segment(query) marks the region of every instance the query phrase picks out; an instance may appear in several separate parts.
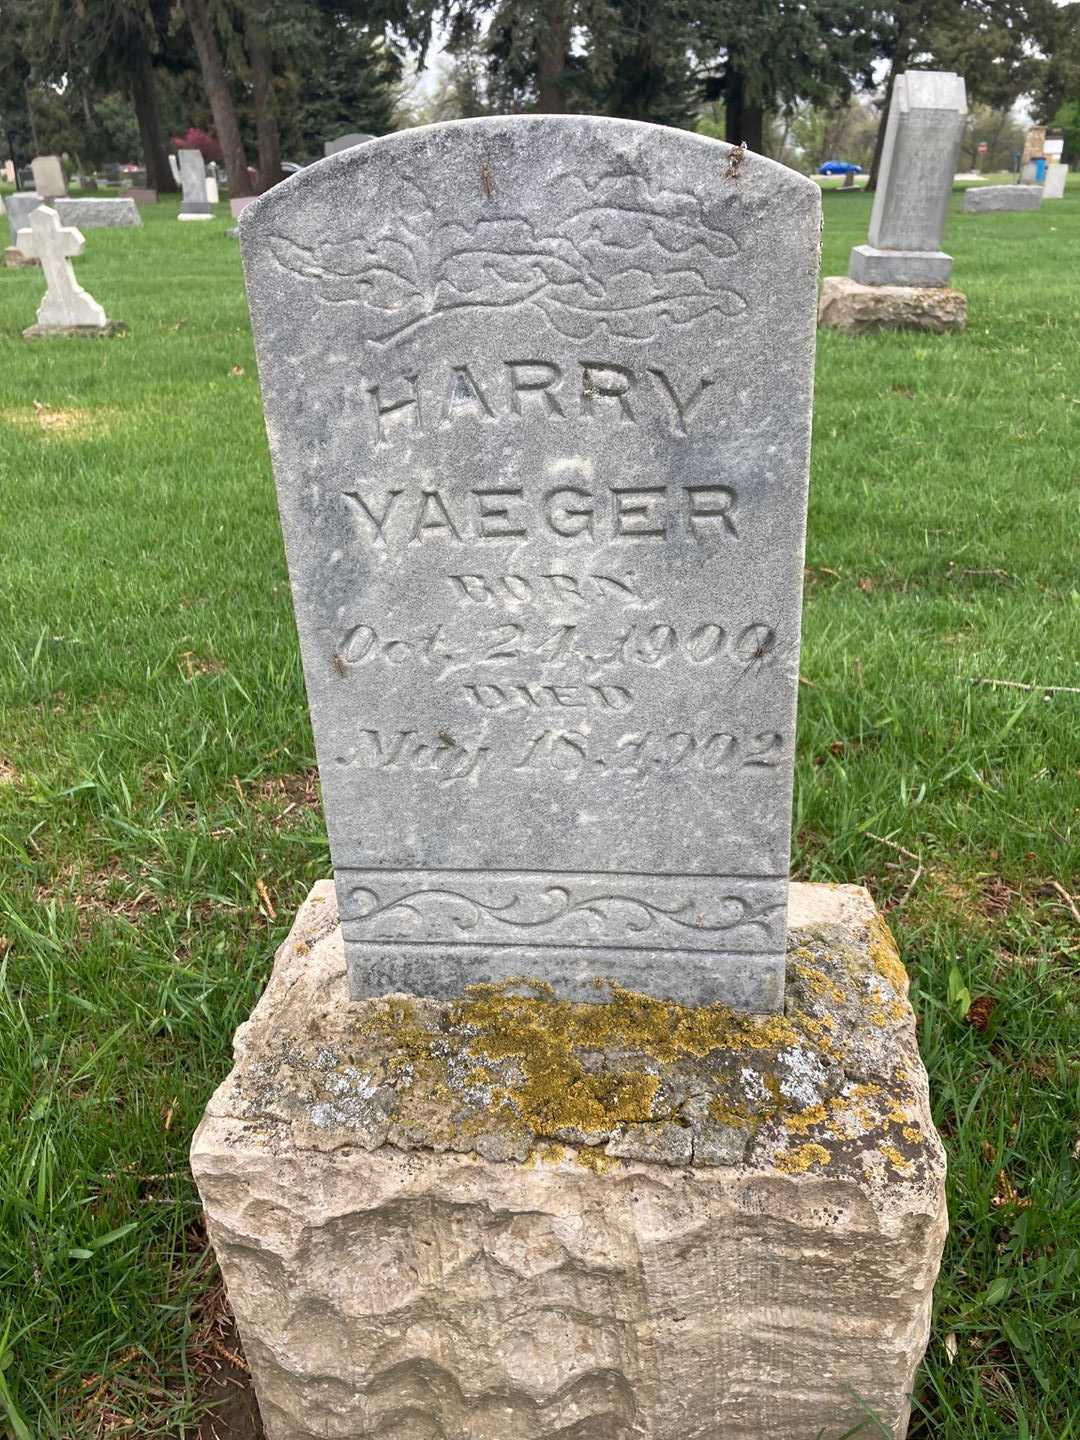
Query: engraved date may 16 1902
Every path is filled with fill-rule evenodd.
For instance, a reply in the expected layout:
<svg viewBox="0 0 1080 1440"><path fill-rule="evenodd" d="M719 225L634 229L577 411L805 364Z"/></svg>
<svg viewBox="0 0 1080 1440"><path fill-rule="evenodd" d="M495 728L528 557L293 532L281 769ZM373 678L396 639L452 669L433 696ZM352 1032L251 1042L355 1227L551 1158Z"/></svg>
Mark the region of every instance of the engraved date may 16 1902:
<svg viewBox="0 0 1080 1440"><path fill-rule="evenodd" d="M362 623L349 628L334 652L334 665L342 675L350 668L376 661L392 666L417 665L441 667L444 675L464 665L506 665L531 660L552 665L576 660L595 668L617 665L659 666L679 658L699 667L724 660L743 666L768 662L773 657L778 637L772 627L763 622L754 622L733 630L714 622L680 628L667 622L629 626L601 645L589 640L578 625L564 624L533 633L518 623L509 622L476 631L465 640L455 640L446 634L442 625L423 635L391 636L381 634L370 624Z"/></svg>
<svg viewBox="0 0 1080 1440"><path fill-rule="evenodd" d="M785 736L772 730L749 735L715 732L698 735L690 732L630 732L609 743L583 732L548 729L515 746L483 744L442 731L432 740L413 730L383 731L368 729L360 732L360 743L335 757L339 767L371 771L424 773L440 787L476 777L492 766L520 776L546 771L570 780L584 775L645 778L692 770L719 778L760 773L780 766L785 754Z"/></svg>

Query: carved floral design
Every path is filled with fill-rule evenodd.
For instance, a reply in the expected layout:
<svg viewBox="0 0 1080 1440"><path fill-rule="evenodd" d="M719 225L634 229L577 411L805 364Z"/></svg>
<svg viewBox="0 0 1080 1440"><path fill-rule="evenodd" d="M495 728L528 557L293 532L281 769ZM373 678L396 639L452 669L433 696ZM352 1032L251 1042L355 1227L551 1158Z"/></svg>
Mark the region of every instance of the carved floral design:
<svg viewBox="0 0 1080 1440"><path fill-rule="evenodd" d="M550 226L519 214L499 213L496 202L480 208L468 222L438 219L425 191L412 180L400 181L392 219L370 234L359 232L306 247L279 233L270 237L271 252L281 266L313 284L322 301L359 306L363 337L376 348L389 347L457 312L540 310L557 332L580 341L603 332L622 339L649 340L663 328L687 326L712 313L729 318L746 309L746 301L726 280L726 264L738 251L733 237L711 220L698 197L689 192L650 186L641 176L606 174L592 183L565 173L555 177L537 210L552 217Z"/></svg>
<svg viewBox="0 0 1080 1440"><path fill-rule="evenodd" d="M403 937L428 925L469 933L480 927L521 931L579 928L571 923L576 919L584 920L586 932L601 933L607 938L642 934L668 924L690 931L721 934L743 928L756 928L768 934L771 918L784 904L773 899L757 904L742 896L728 895L704 904L700 897L689 897L673 905L661 905L657 901L625 893L589 894L576 899L565 885L551 885L531 894L516 893L506 902L498 903L454 890L434 888L415 889L387 900L372 886L352 886L349 901L361 908L347 915L345 920L369 926L373 922L397 922L384 927Z"/></svg>

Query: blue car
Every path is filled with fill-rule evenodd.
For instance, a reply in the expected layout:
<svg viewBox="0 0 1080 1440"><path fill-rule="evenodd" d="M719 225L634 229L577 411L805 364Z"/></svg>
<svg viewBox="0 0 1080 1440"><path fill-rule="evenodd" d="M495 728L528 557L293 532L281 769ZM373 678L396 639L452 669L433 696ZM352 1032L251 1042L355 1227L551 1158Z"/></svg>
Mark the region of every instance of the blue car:
<svg viewBox="0 0 1080 1440"><path fill-rule="evenodd" d="M822 175L841 176L850 174L859 175L864 173L863 168L856 164L848 162L830 161L824 163L819 169L818 173Z"/></svg>

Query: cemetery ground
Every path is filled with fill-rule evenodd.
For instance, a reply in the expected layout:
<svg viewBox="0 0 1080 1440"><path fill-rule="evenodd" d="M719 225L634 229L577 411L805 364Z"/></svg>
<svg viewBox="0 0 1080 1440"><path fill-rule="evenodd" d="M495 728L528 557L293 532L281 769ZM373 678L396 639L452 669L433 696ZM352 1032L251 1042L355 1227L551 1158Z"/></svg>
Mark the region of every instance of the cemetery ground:
<svg viewBox="0 0 1080 1440"><path fill-rule="evenodd" d="M229 220L178 226L166 201L143 211L144 229L91 233L77 276L131 334L121 339L22 342L42 291L39 271L0 271L0 413L4 451L0 513L0 1429L17 1438L199 1434L198 1409L228 1393L238 1402L216 1433L245 1435L242 1362L210 1259L186 1159L190 1137L303 896L330 869L236 245L223 234ZM950 1232L911 1434L923 1440L1074 1440L1080 1433L1076 1380L1080 1286L1080 986L1080 593L1077 560L1080 430L1080 192L1033 214L961 216L957 191L945 239L971 310L967 333L947 336L820 334L796 780L794 873L804 879L866 883L886 910L910 973L937 1122L949 1153ZM865 239L870 197L826 194L823 274L844 274L851 245Z"/></svg>

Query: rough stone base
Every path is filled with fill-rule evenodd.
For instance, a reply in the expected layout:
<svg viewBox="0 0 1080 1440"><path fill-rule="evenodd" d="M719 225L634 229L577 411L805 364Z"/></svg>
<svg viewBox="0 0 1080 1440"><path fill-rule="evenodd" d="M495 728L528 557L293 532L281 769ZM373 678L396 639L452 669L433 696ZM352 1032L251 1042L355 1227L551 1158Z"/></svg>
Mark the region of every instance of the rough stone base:
<svg viewBox="0 0 1080 1440"><path fill-rule="evenodd" d="M951 274L953 258L944 252L929 252L879 249L866 244L852 248L849 261L849 277L862 285L926 286L931 287L947 286Z"/></svg>
<svg viewBox="0 0 1080 1440"><path fill-rule="evenodd" d="M105 326L49 326L35 325L23 330L22 334L24 339L29 340L78 337L91 338L107 338L128 333L128 325L124 322L109 321Z"/></svg>
<svg viewBox="0 0 1080 1440"><path fill-rule="evenodd" d="M15 246L5 247L4 260L6 268L19 268L31 266L40 266L40 260L35 257L29 257L25 255Z"/></svg>
<svg viewBox="0 0 1080 1440"><path fill-rule="evenodd" d="M210 1101L190 1155L271 1440L813 1440L836 1440L874 1411L892 1436L903 1437L946 1227L943 1151L932 1124L903 966L869 895L859 887L792 886L787 1011L753 1018L715 1006L696 1010L613 989L607 1004L573 1005L478 986L459 1002L408 999L349 1001L333 883L319 883L300 911L260 1003L235 1037L235 1068Z"/></svg>
<svg viewBox="0 0 1080 1440"><path fill-rule="evenodd" d="M967 313L966 295L954 288L886 285L862 285L848 277L830 276L823 279L819 302L818 327L857 333L880 330L906 330L946 332L964 330Z"/></svg>

